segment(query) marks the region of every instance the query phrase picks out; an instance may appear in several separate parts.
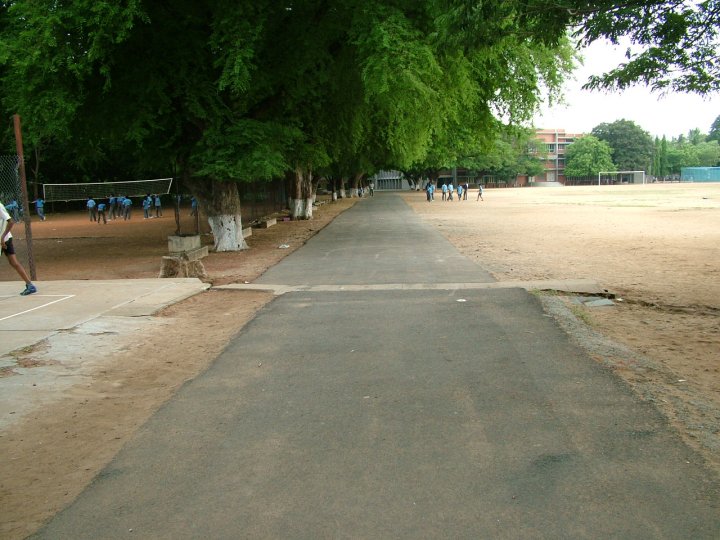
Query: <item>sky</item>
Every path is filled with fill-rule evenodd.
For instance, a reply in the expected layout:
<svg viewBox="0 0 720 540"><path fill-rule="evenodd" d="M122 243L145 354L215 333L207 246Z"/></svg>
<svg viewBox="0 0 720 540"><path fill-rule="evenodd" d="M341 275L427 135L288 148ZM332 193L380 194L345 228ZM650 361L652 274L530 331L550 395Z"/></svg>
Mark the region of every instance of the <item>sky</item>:
<svg viewBox="0 0 720 540"><path fill-rule="evenodd" d="M697 127L703 133L708 133L713 122L720 114L720 95L716 94L704 98L695 94L670 93L664 96L652 92L645 86L639 85L619 93L608 94L604 92L583 90L581 88L591 74L599 74L623 62L626 47L597 42L582 51L584 65L579 67L574 74L575 80L569 80L565 87L565 104L548 109L545 105L534 119L534 127L547 129L552 128L564 129L570 133L588 133L598 124L622 119L631 120L654 136L673 138Z"/></svg>

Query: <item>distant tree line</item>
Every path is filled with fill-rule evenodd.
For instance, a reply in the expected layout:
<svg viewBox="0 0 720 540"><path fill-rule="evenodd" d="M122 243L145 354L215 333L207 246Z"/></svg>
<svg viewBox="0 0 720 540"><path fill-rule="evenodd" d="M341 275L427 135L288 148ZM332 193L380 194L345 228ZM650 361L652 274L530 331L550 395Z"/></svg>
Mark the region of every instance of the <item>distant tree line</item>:
<svg viewBox="0 0 720 540"><path fill-rule="evenodd" d="M699 129L690 130L688 134L675 137L668 141L665 136L654 138L634 122L622 119L611 123L603 123L593 128L591 134L583 137L569 146L566 152L566 176L575 177L590 177L602 172L641 170L656 178L666 178L679 175L683 167L707 167L720 166L720 117L718 115L707 134L703 134Z"/></svg>

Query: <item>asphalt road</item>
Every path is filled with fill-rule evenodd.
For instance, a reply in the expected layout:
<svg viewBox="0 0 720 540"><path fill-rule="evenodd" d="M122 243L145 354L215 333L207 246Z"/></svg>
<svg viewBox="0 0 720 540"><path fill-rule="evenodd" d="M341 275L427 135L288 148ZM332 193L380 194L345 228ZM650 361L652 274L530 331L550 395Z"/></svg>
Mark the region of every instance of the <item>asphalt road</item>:
<svg viewBox="0 0 720 540"><path fill-rule="evenodd" d="M651 405L641 401L619 380L572 345L532 295L520 289L452 289L444 290L365 290L286 293L274 300L235 338L207 372L185 385L139 432L73 504L36 535L43 538L720 538L720 486ZM433 229L423 224L395 194L377 194L347 212L259 280L271 284L342 284L472 282L491 281L488 274L461 256Z"/></svg>

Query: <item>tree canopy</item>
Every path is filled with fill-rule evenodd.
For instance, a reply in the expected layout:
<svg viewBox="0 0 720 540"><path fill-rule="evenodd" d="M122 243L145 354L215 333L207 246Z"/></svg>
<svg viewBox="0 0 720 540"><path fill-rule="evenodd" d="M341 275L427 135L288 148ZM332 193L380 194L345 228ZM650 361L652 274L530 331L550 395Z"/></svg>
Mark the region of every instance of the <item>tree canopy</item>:
<svg viewBox="0 0 720 540"><path fill-rule="evenodd" d="M675 0L617 2L613 1L588 2L574 1L556 3L556 9L567 9L575 26L574 35L582 46L604 38L617 45L624 37L631 41L626 53L627 61L606 73L592 76L586 87L610 90L622 90L639 82L659 91L675 91L708 94L720 91L720 2L716 0L679 1Z"/></svg>
<svg viewBox="0 0 720 540"><path fill-rule="evenodd" d="M603 141L607 142L612 150L612 159L619 170L649 170L654 150L654 143L652 137L644 130L632 121L622 119L611 123L602 123L592 129L592 135Z"/></svg>
<svg viewBox="0 0 720 540"><path fill-rule="evenodd" d="M720 141L720 114L715 119L711 126L706 140L710 141L714 140L716 141Z"/></svg>
<svg viewBox="0 0 720 540"><path fill-rule="evenodd" d="M587 135L577 140L567 147L566 154L566 160L565 175L572 177L586 177L595 176L601 172L612 172L616 170L615 164L612 159L612 149L608 143L592 135Z"/></svg>
<svg viewBox="0 0 720 540"><path fill-rule="evenodd" d="M549 29L541 25L523 2L488 4L482 9L470 9L466 2L342 1L329 4L320 0L288 3L215 0L203 3L181 0L170 4L135 0L119 3L99 0L68 3L18 1L2 3L2 14L8 22L1 33L5 109L22 113L29 144L68 144L67 158L79 163L97 163L116 150L135 153L143 164L175 164L190 179L242 180L273 177L298 168L318 170L332 166L347 168L354 155L360 165L407 167L439 154L444 162L492 138L500 123L529 120L544 88L557 93L564 76L572 67L572 55L562 25Z"/></svg>

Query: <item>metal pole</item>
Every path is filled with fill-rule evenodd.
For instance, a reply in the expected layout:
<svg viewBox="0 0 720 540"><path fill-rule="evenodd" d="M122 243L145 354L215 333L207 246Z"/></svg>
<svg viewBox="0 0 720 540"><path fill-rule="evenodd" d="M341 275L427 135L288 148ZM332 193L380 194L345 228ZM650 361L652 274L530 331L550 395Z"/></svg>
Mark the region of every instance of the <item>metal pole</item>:
<svg viewBox="0 0 720 540"><path fill-rule="evenodd" d="M19 170L21 185L23 204L25 210L23 216L28 256L28 264L30 272L30 276L33 281L37 279L32 246L32 236L30 214L30 210L27 187L22 138L20 116L16 114L13 116L14 130L16 142L16 149L19 162Z"/></svg>

